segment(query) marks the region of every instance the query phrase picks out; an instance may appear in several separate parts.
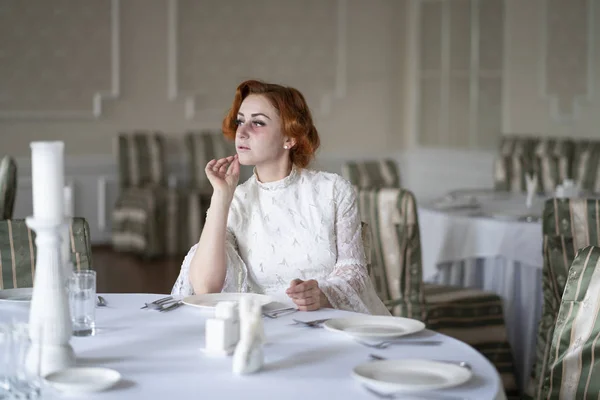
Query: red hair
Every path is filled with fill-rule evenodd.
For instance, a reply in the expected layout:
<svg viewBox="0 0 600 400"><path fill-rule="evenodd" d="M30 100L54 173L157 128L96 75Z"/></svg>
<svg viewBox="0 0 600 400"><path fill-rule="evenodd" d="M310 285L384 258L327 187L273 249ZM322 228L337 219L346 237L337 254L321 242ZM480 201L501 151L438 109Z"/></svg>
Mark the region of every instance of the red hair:
<svg viewBox="0 0 600 400"><path fill-rule="evenodd" d="M253 80L249 80L242 83L237 87L232 106L222 123L222 131L227 138L234 140L236 135L237 126L236 122L239 109L244 99L251 94L264 96L270 101L274 108L278 111L284 136L295 139L296 143L289 152L292 163L298 167L303 168L309 164L320 144L318 133L313 123L312 116L304 97L297 89Z"/></svg>

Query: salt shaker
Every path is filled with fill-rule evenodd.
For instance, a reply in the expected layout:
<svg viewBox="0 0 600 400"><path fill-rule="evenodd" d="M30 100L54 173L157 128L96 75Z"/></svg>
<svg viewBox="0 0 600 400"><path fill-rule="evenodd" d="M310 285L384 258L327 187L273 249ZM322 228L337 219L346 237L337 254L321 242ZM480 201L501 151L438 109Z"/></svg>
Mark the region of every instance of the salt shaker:
<svg viewBox="0 0 600 400"><path fill-rule="evenodd" d="M241 300L239 308L240 310L241 331L240 340L236 347L234 354L232 367L235 374L250 374L258 371L262 368L264 363L263 344L265 338L261 315L261 305L253 300L245 298Z"/></svg>
<svg viewBox="0 0 600 400"><path fill-rule="evenodd" d="M239 323L237 307L235 302L219 302L215 308L215 318L208 319L206 322L205 345L205 352L211 354L224 356L232 354L239 339Z"/></svg>

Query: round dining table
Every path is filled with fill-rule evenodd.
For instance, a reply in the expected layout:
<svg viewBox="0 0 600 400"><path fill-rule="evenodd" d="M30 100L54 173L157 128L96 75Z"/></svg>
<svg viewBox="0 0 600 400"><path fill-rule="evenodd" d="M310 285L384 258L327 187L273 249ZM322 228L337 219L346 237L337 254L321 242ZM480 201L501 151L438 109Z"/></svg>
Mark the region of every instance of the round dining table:
<svg viewBox="0 0 600 400"><path fill-rule="evenodd" d="M212 356L204 352L205 322L211 316L207 311L186 305L164 312L140 308L145 304L165 296L156 294L102 294L108 305L96 308L96 334L88 337L72 337L70 342L74 349L78 366L112 368L121 374L121 381L109 390L84 396L91 399L184 399L188 398L221 399L373 399L377 398L352 377L353 367L370 361L371 353L391 359L422 359L464 361L472 366L473 377L460 386L438 391L399 396L398 399L444 399L499 400L506 399L499 375L492 364L482 355L466 344L450 337L428 330L407 337L384 349L376 349L364 346L345 334L295 323L294 319L306 321L327 318L360 316L361 314L338 310L327 309L311 312L297 312L272 319L263 317L266 340L264 347L264 367L258 372L248 375L237 375L232 373L232 356ZM28 306L0 306L0 323L27 322ZM44 399L56 399L67 398L54 389L45 389ZM419 341L429 342L419 346Z"/></svg>

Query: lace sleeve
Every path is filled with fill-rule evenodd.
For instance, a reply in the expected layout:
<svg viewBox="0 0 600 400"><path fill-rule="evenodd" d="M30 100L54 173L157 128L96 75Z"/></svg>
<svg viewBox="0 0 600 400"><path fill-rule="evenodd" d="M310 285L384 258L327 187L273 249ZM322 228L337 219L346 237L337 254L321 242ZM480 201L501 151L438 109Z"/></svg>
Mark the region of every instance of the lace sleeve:
<svg viewBox="0 0 600 400"><path fill-rule="evenodd" d="M235 235L231 229L235 222L231 222L235 217L228 219L228 226L226 231L225 248L227 269L222 292L246 292L250 291L249 289L247 267L239 255L237 248L237 241ZM197 250L198 244L194 244L188 252L183 261L179 275L172 289L171 294L176 295L187 296L195 294L189 278L189 271L191 262ZM231 212L230 215L236 213Z"/></svg>
<svg viewBox="0 0 600 400"><path fill-rule="evenodd" d="M335 222L337 249L337 261L333 271L324 281L319 282L319 286L334 308L364 313L382 315L390 315L389 311L378 297L367 272L364 248L361 237L361 226L356 197L354 189L347 181L340 179L336 196L336 213Z"/></svg>

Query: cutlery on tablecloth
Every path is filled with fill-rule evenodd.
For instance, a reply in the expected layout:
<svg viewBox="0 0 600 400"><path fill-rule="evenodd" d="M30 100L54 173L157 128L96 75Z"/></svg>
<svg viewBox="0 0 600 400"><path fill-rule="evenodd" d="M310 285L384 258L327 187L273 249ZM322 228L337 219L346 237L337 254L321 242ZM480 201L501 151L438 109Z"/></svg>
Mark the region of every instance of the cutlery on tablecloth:
<svg viewBox="0 0 600 400"><path fill-rule="evenodd" d="M435 394L415 393L400 392L384 393L374 389L366 385L362 385L366 390L377 397L383 399L402 399L408 398L418 400L467 400L467 399L460 397L449 396L436 393Z"/></svg>
<svg viewBox="0 0 600 400"><path fill-rule="evenodd" d="M444 363L453 364L463 368L465 368L472 371L472 367L468 362L464 361L445 360L441 360L433 359L429 361L432 361ZM370 354L369 357L375 360L388 360L388 358L380 356L374 354Z"/></svg>
<svg viewBox="0 0 600 400"><path fill-rule="evenodd" d="M313 327L321 327L323 323L327 322L327 321L332 318L324 318L326 319L322 319L310 321L303 321L295 319L292 320L296 323L294 324L302 324L306 326Z"/></svg>
<svg viewBox="0 0 600 400"><path fill-rule="evenodd" d="M173 297L171 296L166 296L168 297L161 298L150 303L145 303L145 304L141 309L149 308L153 309L157 309L159 308L155 306L158 306L162 304L173 300Z"/></svg>
<svg viewBox="0 0 600 400"><path fill-rule="evenodd" d="M379 349L384 349L392 345L439 345L443 342L440 341L428 340L423 340L419 341L415 340L404 340L401 338L393 340L385 341L376 343L372 343L355 338L355 341L364 346Z"/></svg>
<svg viewBox="0 0 600 400"><path fill-rule="evenodd" d="M177 302L164 306L157 310L160 312L165 312L173 310L183 305L183 302L181 301L177 301Z"/></svg>
<svg viewBox="0 0 600 400"><path fill-rule="evenodd" d="M97 296L97 301L96 305L99 307L103 307L107 306L107 303L104 297L100 296Z"/></svg>
<svg viewBox="0 0 600 400"><path fill-rule="evenodd" d="M280 309L265 311L261 314L264 316L273 319L275 319L281 316L290 314L299 311L296 307L287 307L289 308L284 308Z"/></svg>

